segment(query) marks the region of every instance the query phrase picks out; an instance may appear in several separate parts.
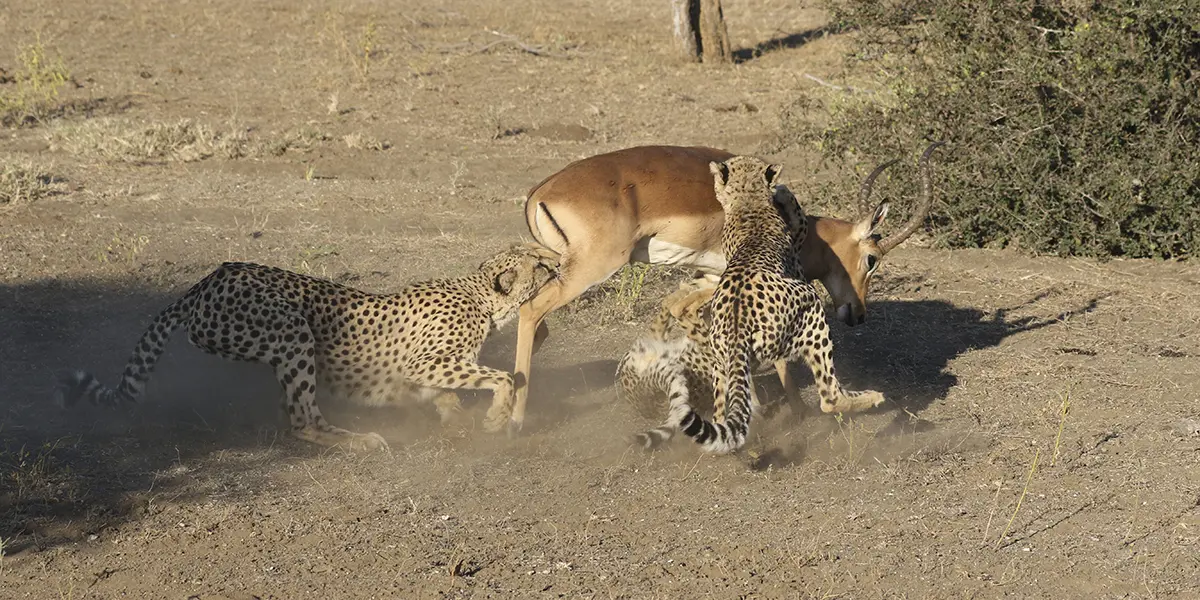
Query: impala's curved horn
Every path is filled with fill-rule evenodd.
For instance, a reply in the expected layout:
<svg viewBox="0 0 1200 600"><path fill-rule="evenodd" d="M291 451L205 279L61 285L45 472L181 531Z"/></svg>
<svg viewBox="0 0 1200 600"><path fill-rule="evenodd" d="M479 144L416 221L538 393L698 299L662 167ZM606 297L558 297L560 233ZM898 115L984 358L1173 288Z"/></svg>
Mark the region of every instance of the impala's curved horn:
<svg viewBox="0 0 1200 600"><path fill-rule="evenodd" d="M921 226L931 210L933 200L932 191L931 171L928 162L929 157L934 150L946 142L938 141L929 145L920 157L918 165L921 174L922 192L921 204L906 224L897 232L881 241L878 245L880 251L886 254L907 239Z"/></svg>
<svg viewBox="0 0 1200 600"><path fill-rule="evenodd" d="M861 184L859 192L859 200L860 210L864 215L871 210L868 200L871 194L873 185L877 177L887 168L900 161L900 159L894 159L876 167Z"/></svg>

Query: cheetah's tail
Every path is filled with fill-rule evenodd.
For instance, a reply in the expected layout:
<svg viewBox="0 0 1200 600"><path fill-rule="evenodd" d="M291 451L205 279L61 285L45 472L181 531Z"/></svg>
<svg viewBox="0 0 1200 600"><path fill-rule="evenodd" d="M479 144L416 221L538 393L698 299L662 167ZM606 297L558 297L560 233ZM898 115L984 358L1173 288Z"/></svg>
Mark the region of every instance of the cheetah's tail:
<svg viewBox="0 0 1200 600"><path fill-rule="evenodd" d="M76 370L61 377L54 393L56 403L65 408L73 407L83 398L94 405L116 408L124 404L135 403L142 392L156 363L162 354L166 342L170 335L181 323L194 302L192 294L188 293L162 311L148 328L135 348L124 370L121 382L115 390L106 386L90 373L82 370Z"/></svg>
<svg viewBox="0 0 1200 600"><path fill-rule="evenodd" d="M718 406L720 396L724 394L726 410L725 421L721 423L707 421L688 406L689 412L679 421L679 428L701 446L704 451L720 454L725 454L735 451L743 446L748 434L751 411L750 395L753 385L751 363L751 343L750 336L732 336L736 340L741 337L726 359L724 389L718 389Z"/></svg>
<svg viewBox="0 0 1200 600"><path fill-rule="evenodd" d="M660 446L669 441L680 428L680 424L690 415L696 414L689 402L689 394L686 375L678 365L673 365L668 370L667 365L661 365L659 373L660 377L656 387L666 391L670 406L667 420L663 425L634 435L633 442L645 449L649 450Z"/></svg>

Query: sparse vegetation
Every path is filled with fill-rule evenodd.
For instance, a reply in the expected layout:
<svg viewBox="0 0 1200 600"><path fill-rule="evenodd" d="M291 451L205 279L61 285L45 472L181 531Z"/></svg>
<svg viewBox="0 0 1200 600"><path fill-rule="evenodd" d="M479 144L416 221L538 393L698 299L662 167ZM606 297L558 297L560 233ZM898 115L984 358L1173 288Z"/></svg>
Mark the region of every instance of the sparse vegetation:
<svg viewBox="0 0 1200 600"><path fill-rule="evenodd" d="M647 284L647 274L650 270L650 265L639 263L630 263L620 269L614 277L599 286L605 298L609 300L618 317L623 320L632 319L635 313L635 308L642 298L644 290Z"/></svg>
<svg viewBox="0 0 1200 600"><path fill-rule="evenodd" d="M1071 390L1069 389L1061 395L1059 411L1059 422L1057 432L1055 437L1053 451L1050 466L1054 466L1057 462L1060 455L1060 451L1063 431L1070 411L1071 403Z"/></svg>
<svg viewBox="0 0 1200 600"><path fill-rule="evenodd" d="M55 178L46 170L29 161L5 161L0 168L0 206L8 206L27 203L52 193L58 188Z"/></svg>
<svg viewBox="0 0 1200 600"><path fill-rule="evenodd" d="M342 138L349 149L362 149L378 151L382 151L391 148L391 143L387 141L381 141L359 132L354 133L348 134Z"/></svg>
<svg viewBox="0 0 1200 600"><path fill-rule="evenodd" d="M857 421L849 415L836 414L834 416L837 427L836 432L831 432L828 441L831 450L840 458L839 463L845 468L857 468L869 450L878 432L867 428L863 423ZM840 437L842 452L838 452L838 441Z"/></svg>
<svg viewBox="0 0 1200 600"><path fill-rule="evenodd" d="M328 277L328 266L324 264L319 264L319 269L313 268L323 259L339 255L339 249L333 245L325 244L320 246L302 248L298 253L294 269L299 272L305 274L323 277Z"/></svg>
<svg viewBox="0 0 1200 600"><path fill-rule="evenodd" d="M38 34L34 42L20 48L17 55L18 69L12 77L11 88L7 89L0 88L0 124L11 127L41 120L50 115L57 108L60 90L71 77L60 56L50 54Z"/></svg>
<svg viewBox="0 0 1200 600"><path fill-rule="evenodd" d="M59 498L58 483L70 476L70 469L57 463L55 455L60 448L62 440L51 441L31 449L26 446L0 449L0 479L3 483L7 493L12 495L12 500L18 502L34 499L55 500Z"/></svg>
<svg viewBox="0 0 1200 600"><path fill-rule="evenodd" d="M61 123L51 130L49 137L53 149L110 162L138 162L162 160L185 162L197 161L214 156L237 158L247 154L248 138L245 129L231 128L223 131L186 119L174 122L137 125L114 119L97 119L73 123Z"/></svg>
<svg viewBox="0 0 1200 600"><path fill-rule="evenodd" d="M377 25L372 17L364 26L358 40L355 54L356 58L354 64L361 80L367 84L369 77L372 57L378 46L378 36Z"/></svg>
<svg viewBox="0 0 1200 600"><path fill-rule="evenodd" d="M348 64L353 75L352 82L365 88L370 88L372 73L378 59L382 53L380 27L374 16L369 16L364 24L357 28L346 25L344 16L334 11L327 11L323 17L323 26L317 34L318 42L323 45L331 45L339 63Z"/></svg>
<svg viewBox="0 0 1200 600"><path fill-rule="evenodd" d="M1200 21L1193 6L1162 0L1133 4L1058 2L965 3L942 0L879 3L867 0L849 0L831 5L838 26L855 29L854 69L870 68L879 74L883 88L875 92L822 89L799 100L784 120L786 138L815 144L828 159L844 167L910 156L929 139L949 139L949 146L935 157L940 201L931 217L938 240L949 247L1008 246L1064 255L1187 258L1200 240L1200 156L1194 150L1200 146ZM811 124L818 105L831 112L826 124ZM916 181L902 174L906 197L916 196ZM847 175L840 185L853 186L858 178Z"/></svg>
<svg viewBox="0 0 1200 600"><path fill-rule="evenodd" d="M123 162L132 163L162 161L192 162L214 157L230 159L281 155L291 150L308 150L319 143L331 139L329 135L313 127L305 126L277 136L254 139L247 128L234 125L218 128L188 119L165 123L134 124L120 119L97 119L78 122L57 124L47 135L53 149L108 162ZM364 145L366 149L385 148L385 144Z"/></svg>
<svg viewBox="0 0 1200 600"><path fill-rule="evenodd" d="M998 549L1002 545L1010 530L1028 493L1030 484L1037 469L1041 449L1040 447L1035 450L1025 482L1020 495L1015 505L1012 513L1004 529L997 540L994 547Z"/></svg>
<svg viewBox="0 0 1200 600"><path fill-rule="evenodd" d="M150 241L148 237L139 235L123 237L115 234L112 239L98 256L98 260L103 263L114 262L122 262L130 264L136 263L138 257Z"/></svg>

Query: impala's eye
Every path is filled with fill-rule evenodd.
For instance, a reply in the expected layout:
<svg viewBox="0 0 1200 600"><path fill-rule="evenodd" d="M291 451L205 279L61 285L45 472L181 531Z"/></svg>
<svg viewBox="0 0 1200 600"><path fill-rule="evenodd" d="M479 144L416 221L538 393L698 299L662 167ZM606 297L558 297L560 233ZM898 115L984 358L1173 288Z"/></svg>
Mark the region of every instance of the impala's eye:
<svg viewBox="0 0 1200 600"><path fill-rule="evenodd" d="M866 258L867 272L871 273L877 268L879 260L877 256L868 254Z"/></svg>

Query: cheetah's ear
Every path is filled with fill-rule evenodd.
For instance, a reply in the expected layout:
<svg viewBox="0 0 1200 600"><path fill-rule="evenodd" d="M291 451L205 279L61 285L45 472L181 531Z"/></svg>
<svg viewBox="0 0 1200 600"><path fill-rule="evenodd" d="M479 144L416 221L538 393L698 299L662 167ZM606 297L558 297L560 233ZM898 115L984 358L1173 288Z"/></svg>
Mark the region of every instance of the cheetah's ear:
<svg viewBox="0 0 1200 600"><path fill-rule="evenodd" d="M729 176L729 168L724 162L712 161L709 166L712 173L717 184L723 186L727 184Z"/></svg>
<svg viewBox="0 0 1200 600"><path fill-rule="evenodd" d="M517 271L514 269L508 269L499 274L494 278L493 285L496 292L506 296L511 293L517 278Z"/></svg>
<svg viewBox="0 0 1200 600"><path fill-rule="evenodd" d="M773 188L776 186L776 182L782 170L782 165L771 164L766 168L765 175L766 181L769 187Z"/></svg>

